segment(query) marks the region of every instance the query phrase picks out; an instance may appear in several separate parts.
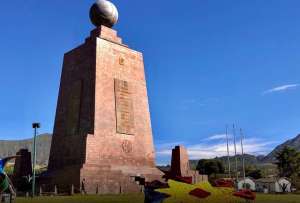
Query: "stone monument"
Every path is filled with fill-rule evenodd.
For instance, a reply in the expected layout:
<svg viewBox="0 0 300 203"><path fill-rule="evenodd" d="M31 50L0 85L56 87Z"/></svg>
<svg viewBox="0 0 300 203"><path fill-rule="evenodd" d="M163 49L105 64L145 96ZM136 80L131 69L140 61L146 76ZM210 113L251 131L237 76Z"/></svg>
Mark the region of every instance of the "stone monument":
<svg viewBox="0 0 300 203"><path fill-rule="evenodd" d="M30 190L31 186L29 179L32 177L32 167L31 156L31 152L28 151L28 149L20 149L16 154L17 156L15 162L14 169L12 177L12 180L13 184L18 191L20 192L20 191L24 192L25 191Z"/></svg>
<svg viewBox="0 0 300 203"><path fill-rule="evenodd" d="M170 177L191 177L194 184L199 183L204 181L208 181L208 179L207 175L203 175L199 174L199 172L195 170L191 170L189 162L189 158L187 150L182 146L176 146L173 150L172 148L171 168L169 172Z"/></svg>
<svg viewBox="0 0 300 203"><path fill-rule="evenodd" d="M105 0L99 0L91 7L90 14L91 21L96 27L82 45L66 53L64 59L52 142L47 175L49 179L49 183L52 187L57 186L59 192L70 191L72 184L78 191L84 179L86 191L91 194L96 193L107 194L133 192L142 190L134 181L133 176L142 176L148 181L161 178L162 174L156 167L151 125L144 68L143 57L142 53L129 48L111 27L117 22L118 14L116 7L110 2Z"/></svg>
<svg viewBox="0 0 300 203"><path fill-rule="evenodd" d="M186 149L182 146L176 146L172 151L171 167L171 171L174 175L179 176L185 177L189 175L190 167L188 154Z"/></svg>
<svg viewBox="0 0 300 203"><path fill-rule="evenodd" d="M17 157L15 161L14 169L13 173L13 177L20 178L30 176L32 175L32 167L31 156L31 152L28 151L28 149L21 149L16 153Z"/></svg>

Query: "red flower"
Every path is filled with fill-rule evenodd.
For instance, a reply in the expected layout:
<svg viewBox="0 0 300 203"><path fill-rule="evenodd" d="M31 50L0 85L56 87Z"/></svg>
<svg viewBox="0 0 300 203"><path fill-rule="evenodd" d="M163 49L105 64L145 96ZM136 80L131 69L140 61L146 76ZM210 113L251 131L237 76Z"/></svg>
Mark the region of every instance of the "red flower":
<svg viewBox="0 0 300 203"><path fill-rule="evenodd" d="M231 180L222 179L218 179L217 181L216 179L214 186L217 187L227 187L231 188L234 187L234 182Z"/></svg>
<svg viewBox="0 0 300 203"><path fill-rule="evenodd" d="M199 198L206 198L211 195L211 193L206 191L199 188L197 188L188 193L191 195Z"/></svg>
<svg viewBox="0 0 300 203"><path fill-rule="evenodd" d="M193 180L193 178L191 177L187 177L177 176L170 173L166 173L163 177L164 178L167 180L169 180L169 179L184 183L191 184L192 184Z"/></svg>
<svg viewBox="0 0 300 203"><path fill-rule="evenodd" d="M256 198L255 192L254 194L251 190L241 190L239 191L234 193L233 195L238 197L250 200L255 200Z"/></svg>

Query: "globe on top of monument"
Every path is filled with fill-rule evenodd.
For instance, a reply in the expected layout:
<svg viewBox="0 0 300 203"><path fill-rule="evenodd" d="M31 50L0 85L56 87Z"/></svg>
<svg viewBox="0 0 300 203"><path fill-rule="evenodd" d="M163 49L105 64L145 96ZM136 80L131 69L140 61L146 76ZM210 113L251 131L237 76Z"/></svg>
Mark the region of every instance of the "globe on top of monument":
<svg viewBox="0 0 300 203"><path fill-rule="evenodd" d="M114 26L117 22L118 20L118 11L114 4L109 1L105 0L97 0L92 6L90 10L90 18L92 23L97 27L103 25L110 28Z"/></svg>

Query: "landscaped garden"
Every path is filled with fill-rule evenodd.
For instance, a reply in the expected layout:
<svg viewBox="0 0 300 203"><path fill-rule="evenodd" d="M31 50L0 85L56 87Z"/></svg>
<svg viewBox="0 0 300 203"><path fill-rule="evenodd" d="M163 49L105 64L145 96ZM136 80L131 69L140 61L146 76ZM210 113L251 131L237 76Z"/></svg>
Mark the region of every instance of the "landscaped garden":
<svg viewBox="0 0 300 203"><path fill-rule="evenodd" d="M141 194L130 194L128 195L114 195L92 196L80 196L82 195L59 197L37 197L33 199L29 198L18 198L16 202L17 203L144 203L144 196ZM257 199L254 203L300 203L300 195L292 194L281 195L261 194L257 194ZM242 201L240 202L244 202L246 201Z"/></svg>

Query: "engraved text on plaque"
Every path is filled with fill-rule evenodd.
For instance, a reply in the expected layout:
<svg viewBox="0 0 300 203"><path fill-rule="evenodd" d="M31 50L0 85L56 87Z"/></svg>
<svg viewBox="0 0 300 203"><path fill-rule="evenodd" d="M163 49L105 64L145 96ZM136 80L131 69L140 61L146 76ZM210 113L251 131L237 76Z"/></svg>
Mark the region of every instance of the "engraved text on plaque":
<svg viewBox="0 0 300 203"><path fill-rule="evenodd" d="M132 89L130 85L127 81L123 81L118 79L115 79L115 89L116 109L117 133L124 134L133 135L134 133L134 113L133 108L132 93Z"/></svg>

